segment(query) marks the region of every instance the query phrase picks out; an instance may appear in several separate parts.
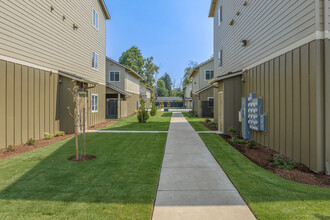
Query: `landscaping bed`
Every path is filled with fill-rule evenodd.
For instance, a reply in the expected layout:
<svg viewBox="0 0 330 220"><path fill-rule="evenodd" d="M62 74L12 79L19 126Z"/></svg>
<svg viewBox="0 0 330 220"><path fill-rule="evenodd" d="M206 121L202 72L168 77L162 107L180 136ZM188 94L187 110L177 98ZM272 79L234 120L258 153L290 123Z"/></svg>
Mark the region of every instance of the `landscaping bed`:
<svg viewBox="0 0 330 220"><path fill-rule="evenodd" d="M204 121L202 122L201 122L204 126L208 128L209 130L216 131L218 130L216 126L215 128L212 124L208 123L207 123Z"/></svg>
<svg viewBox="0 0 330 220"><path fill-rule="evenodd" d="M290 170L280 169L270 165L274 160L274 155L279 154L279 153L273 150L263 146L257 144L255 148L253 149L246 148L246 144L236 144L231 141L231 136L222 134L220 136L225 139L228 143L241 153L248 158L253 162L259 166L283 178L294 181L306 184L311 185L326 187L330 188L330 176L319 174L314 172L304 165L300 163L296 163L296 167Z"/></svg>
<svg viewBox="0 0 330 220"><path fill-rule="evenodd" d="M116 120L107 120L107 121L97 124L93 126L91 126L90 125L89 130L98 130L98 129L106 127L116 123L118 121Z"/></svg>

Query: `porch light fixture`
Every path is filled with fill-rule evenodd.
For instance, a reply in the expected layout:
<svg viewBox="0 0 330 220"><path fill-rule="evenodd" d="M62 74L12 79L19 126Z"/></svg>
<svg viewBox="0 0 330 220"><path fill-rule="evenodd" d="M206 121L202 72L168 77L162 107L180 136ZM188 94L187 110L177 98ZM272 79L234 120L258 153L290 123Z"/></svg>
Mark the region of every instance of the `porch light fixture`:
<svg viewBox="0 0 330 220"><path fill-rule="evenodd" d="M240 44L242 47L246 47L247 45L247 40L242 40L240 43Z"/></svg>

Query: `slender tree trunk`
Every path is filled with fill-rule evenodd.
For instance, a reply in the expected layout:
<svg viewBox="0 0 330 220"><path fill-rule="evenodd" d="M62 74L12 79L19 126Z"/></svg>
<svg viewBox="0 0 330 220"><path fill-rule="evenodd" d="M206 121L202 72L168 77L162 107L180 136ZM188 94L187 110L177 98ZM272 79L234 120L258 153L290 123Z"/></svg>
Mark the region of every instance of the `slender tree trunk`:
<svg viewBox="0 0 330 220"><path fill-rule="evenodd" d="M85 114L86 110L87 109L83 108L83 144L84 152L84 156L86 156L86 149L85 136L86 122L86 116Z"/></svg>
<svg viewBox="0 0 330 220"><path fill-rule="evenodd" d="M76 158L78 161L79 157L78 143L78 136L76 132L75 133L75 138L76 152Z"/></svg>

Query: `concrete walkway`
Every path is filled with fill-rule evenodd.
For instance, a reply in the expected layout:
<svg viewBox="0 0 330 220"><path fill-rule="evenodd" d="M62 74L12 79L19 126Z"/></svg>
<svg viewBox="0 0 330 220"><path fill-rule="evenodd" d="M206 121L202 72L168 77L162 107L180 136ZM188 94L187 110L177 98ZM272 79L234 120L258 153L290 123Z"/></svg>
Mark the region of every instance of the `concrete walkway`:
<svg viewBox="0 0 330 220"><path fill-rule="evenodd" d="M173 113L167 140L165 152L153 215L153 220L174 220L179 219L181 220L190 219L188 220L199 219L207 220L212 219L256 219L226 175L206 147L201 139L186 120L181 113Z"/></svg>

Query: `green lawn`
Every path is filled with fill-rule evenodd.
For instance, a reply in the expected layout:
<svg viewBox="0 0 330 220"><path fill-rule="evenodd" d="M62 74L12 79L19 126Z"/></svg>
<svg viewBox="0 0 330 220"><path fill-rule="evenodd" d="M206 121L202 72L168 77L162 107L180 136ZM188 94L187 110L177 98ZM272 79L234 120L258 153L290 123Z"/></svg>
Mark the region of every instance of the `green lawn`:
<svg viewBox="0 0 330 220"><path fill-rule="evenodd" d="M256 165L236 150L217 134L199 134L211 152L238 190L258 219L330 219L330 189L302 184L284 179Z"/></svg>
<svg viewBox="0 0 330 220"><path fill-rule="evenodd" d="M191 116L188 112L184 112L181 114L183 114L190 124L195 130L196 131L210 131L210 129L205 126L200 122L202 122L206 120L206 118L200 118L193 116Z"/></svg>
<svg viewBox="0 0 330 220"><path fill-rule="evenodd" d="M150 219L152 212L165 145L167 134L113 134L89 133L87 137L87 148L88 154L96 155L96 159L85 162L70 162L66 159L74 155L74 139L69 139L0 162L0 219Z"/></svg>
<svg viewBox="0 0 330 220"><path fill-rule="evenodd" d="M172 114L171 112L157 112L155 116L150 116L148 120L148 123L143 124L139 123L136 116L131 116L126 118L120 119L115 123L109 126L102 128L102 130L117 130L138 131L168 131Z"/></svg>

